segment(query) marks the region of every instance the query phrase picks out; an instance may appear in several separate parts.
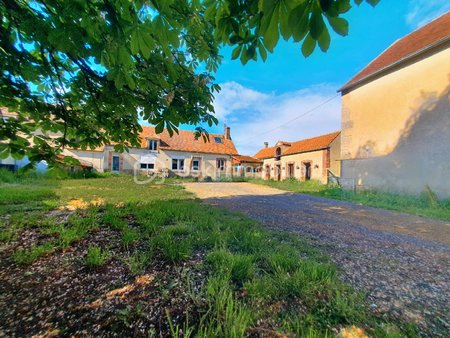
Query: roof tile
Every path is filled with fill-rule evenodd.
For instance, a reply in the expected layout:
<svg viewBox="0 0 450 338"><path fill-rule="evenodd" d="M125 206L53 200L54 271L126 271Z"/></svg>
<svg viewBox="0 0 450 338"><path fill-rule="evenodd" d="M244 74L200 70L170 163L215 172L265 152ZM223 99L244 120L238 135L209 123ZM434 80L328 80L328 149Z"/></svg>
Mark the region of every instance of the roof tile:
<svg viewBox="0 0 450 338"><path fill-rule="evenodd" d="M232 140L224 138L224 135L218 134L209 134L209 141L204 141L202 137L195 139L195 133L191 131L181 130L171 136L165 128L162 133L157 134L154 127L143 127L143 130L140 135L141 139L141 148L147 148L147 139L160 139L160 148L165 150L182 151L219 154L232 155L238 154L236 149ZM215 142L215 138L220 138L221 143Z"/></svg>
<svg viewBox="0 0 450 338"><path fill-rule="evenodd" d="M342 87L340 91L348 89L363 80L388 67L400 62L404 59L414 55L422 50L450 37L450 11L426 25L400 39L395 42L360 72Z"/></svg>
<svg viewBox="0 0 450 338"><path fill-rule="evenodd" d="M290 155L298 153L307 152L323 149L328 147L339 135L340 131L316 137L298 141L290 143L292 145L287 148L282 152L282 156L286 155ZM262 149L254 156L260 159L271 158L276 156L276 152L277 146Z"/></svg>

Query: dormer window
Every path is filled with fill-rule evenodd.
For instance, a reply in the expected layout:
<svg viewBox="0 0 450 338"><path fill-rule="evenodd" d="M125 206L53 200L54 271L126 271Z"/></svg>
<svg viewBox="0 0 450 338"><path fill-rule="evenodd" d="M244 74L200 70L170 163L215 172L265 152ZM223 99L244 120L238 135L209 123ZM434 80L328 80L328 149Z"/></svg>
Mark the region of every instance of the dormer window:
<svg viewBox="0 0 450 338"><path fill-rule="evenodd" d="M279 161L281 156L281 149L279 146L276 150L276 161Z"/></svg>
<svg viewBox="0 0 450 338"><path fill-rule="evenodd" d="M153 151L157 151L158 143L158 141L156 140L148 140L148 150Z"/></svg>
<svg viewBox="0 0 450 338"><path fill-rule="evenodd" d="M222 144L223 142L222 138L220 137L214 137L215 144L216 143Z"/></svg>

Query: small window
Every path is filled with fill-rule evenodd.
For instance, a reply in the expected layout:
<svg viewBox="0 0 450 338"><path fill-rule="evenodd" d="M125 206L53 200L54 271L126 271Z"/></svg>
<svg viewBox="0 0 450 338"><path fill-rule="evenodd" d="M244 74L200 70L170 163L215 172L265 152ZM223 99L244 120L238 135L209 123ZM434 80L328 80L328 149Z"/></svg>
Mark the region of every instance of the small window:
<svg viewBox="0 0 450 338"><path fill-rule="evenodd" d="M214 137L214 139L215 143L219 143L219 144L223 143L223 141L221 137Z"/></svg>
<svg viewBox="0 0 450 338"><path fill-rule="evenodd" d="M219 171L223 171L225 170L225 166L226 160L224 159L217 159L217 168Z"/></svg>
<svg viewBox="0 0 450 338"><path fill-rule="evenodd" d="M148 143L148 150L154 151L158 151L157 150L158 141L156 140L149 140Z"/></svg>
<svg viewBox="0 0 450 338"><path fill-rule="evenodd" d="M184 169L184 159L172 159L172 170L177 171L183 171Z"/></svg>
<svg viewBox="0 0 450 338"><path fill-rule="evenodd" d="M276 161L279 161L281 156L281 149L279 146L276 150Z"/></svg>
<svg viewBox="0 0 450 338"><path fill-rule="evenodd" d="M141 163L140 166L141 169L144 169L153 170L155 165L154 163Z"/></svg>
<svg viewBox="0 0 450 338"><path fill-rule="evenodd" d="M200 159L196 158L192 160L192 170L195 171L199 171L200 169Z"/></svg>

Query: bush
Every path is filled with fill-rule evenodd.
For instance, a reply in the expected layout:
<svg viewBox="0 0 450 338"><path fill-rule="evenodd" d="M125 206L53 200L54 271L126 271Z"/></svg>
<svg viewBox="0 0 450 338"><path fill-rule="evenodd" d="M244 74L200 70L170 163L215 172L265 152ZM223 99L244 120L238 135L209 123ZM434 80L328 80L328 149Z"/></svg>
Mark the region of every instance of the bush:
<svg viewBox="0 0 450 338"><path fill-rule="evenodd" d="M2 168L0 170L0 182L7 183L12 183L16 182L17 178L17 175L13 172L9 170Z"/></svg>

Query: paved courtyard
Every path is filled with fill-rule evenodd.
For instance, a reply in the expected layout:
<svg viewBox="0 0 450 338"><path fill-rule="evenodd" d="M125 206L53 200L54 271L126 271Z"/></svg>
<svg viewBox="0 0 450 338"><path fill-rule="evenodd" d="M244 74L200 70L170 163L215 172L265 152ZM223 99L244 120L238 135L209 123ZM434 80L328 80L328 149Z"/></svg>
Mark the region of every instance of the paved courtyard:
<svg viewBox="0 0 450 338"><path fill-rule="evenodd" d="M273 188L247 183L188 183L185 188L211 204L244 213L261 222L263 226L276 231L284 231L300 235L307 238L330 256L342 271L343 279L357 288L367 293L369 304L373 311L416 322L428 336L442 336L442 332L450 332L450 241L450 223L328 199L300 194L287 193Z"/></svg>

